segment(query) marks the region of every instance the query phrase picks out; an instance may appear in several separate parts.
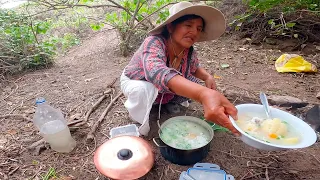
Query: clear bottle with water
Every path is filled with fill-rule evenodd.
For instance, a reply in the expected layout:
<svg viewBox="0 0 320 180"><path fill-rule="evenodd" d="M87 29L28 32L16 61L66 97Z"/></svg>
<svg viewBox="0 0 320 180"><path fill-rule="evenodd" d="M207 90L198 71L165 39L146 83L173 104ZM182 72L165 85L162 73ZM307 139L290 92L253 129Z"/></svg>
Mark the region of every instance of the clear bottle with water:
<svg viewBox="0 0 320 180"><path fill-rule="evenodd" d="M39 130L41 135L43 136L45 141L49 143L52 149L58 152L67 153L71 151L75 148L76 144L76 142L72 137L66 121L61 111L57 109L54 108L48 104L44 98L37 98L36 100L36 104L37 106L33 121L36 126Z"/></svg>

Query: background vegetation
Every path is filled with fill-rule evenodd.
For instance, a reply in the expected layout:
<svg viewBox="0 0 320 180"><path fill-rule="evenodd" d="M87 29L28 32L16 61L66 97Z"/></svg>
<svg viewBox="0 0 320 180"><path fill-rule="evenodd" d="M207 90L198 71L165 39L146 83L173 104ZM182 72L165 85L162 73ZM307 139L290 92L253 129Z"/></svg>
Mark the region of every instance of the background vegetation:
<svg viewBox="0 0 320 180"><path fill-rule="evenodd" d="M9 10L5 9L0 9L0 75L12 74L23 70L49 66L54 63L54 59L57 55L65 53L70 47L81 44L81 39L96 31L113 28L117 29L121 42L119 46L121 53L126 56L137 47L146 35L147 31L151 29L164 20L169 15L168 10L168 6L180 1L162 0L68 0L61 1L51 0L31 0L17 8ZM254 42L258 43L264 41L266 37L283 38L294 38L300 41L297 47L307 41L320 41L320 0L237 0L233 1L239 3L246 8L246 12L236 16L230 26L234 32L241 32L243 37L250 37ZM214 1L204 1L207 5L218 6L228 1L212 0Z"/></svg>

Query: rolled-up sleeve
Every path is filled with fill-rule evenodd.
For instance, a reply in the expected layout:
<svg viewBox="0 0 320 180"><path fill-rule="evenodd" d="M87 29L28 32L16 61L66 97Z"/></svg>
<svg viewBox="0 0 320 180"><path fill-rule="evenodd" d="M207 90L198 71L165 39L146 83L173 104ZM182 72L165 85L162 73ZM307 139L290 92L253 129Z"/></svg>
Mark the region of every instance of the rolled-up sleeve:
<svg viewBox="0 0 320 180"><path fill-rule="evenodd" d="M167 67L166 64L167 59L165 49L165 45L162 39L158 37L152 36L153 37L148 37L148 39L144 42L142 56L143 63L143 67L145 75L146 80L150 82L156 86L156 87L161 93L166 92L170 92L169 88L167 87L168 81L176 75L180 74L178 71L172 68Z"/></svg>

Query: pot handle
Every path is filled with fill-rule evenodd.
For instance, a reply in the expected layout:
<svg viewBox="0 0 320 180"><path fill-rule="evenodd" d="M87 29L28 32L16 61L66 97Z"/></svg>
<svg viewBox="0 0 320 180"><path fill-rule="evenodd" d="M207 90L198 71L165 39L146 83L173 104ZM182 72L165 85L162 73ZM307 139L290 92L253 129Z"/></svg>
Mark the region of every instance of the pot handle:
<svg viewBox="0 0 320 180"><path fill-rule="evenodd" d="M160 148L164 147L168 147L166 145L162 145L162 146L158 144L163 144L165 143L162 143L161 139L159 138L161 137L156 137L152 139L154 140L153 141L156 146ZM158 141L158 142L157 143L157 141Z"/></svg>

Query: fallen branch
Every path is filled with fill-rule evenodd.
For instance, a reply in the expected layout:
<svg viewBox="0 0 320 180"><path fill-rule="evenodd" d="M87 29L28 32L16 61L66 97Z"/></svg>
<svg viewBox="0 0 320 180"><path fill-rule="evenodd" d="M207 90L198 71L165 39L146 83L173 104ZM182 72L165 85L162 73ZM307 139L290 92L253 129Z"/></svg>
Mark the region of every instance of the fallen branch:
<svg viewBox="0 0 320 180"><path fill-rule="evenodd" d="M242 180L248 179L261 175L266 173L257 173L255 174L254 174L250 176L243 178Z"/></svg>
<svg viewBox="0 0 320 180"><path fill-rule="evenodd" d="M19 166L17 167L8 173L9 177L10 176L20 168Z"/></svg>
<svg viewBox="0 0 320 180"><path fill-rule="evenodd" d="M42 166L40 166L40 168L38 170L30 179L34 179L41 171L42 170Z"/></svg>
<svg viewBox="0 0 320 180"><path fill-rule="evenodd" d="M77 124L84 121L80 120L74 120L76 121L72 121L67 124L69 126L71 126Z"/></svg>
<svg viewBox="0 0 320 180"><path fill-rule="evenodd" d="M265 176L266 176L266 180L270 180L269 176L268 175L268 167L266 167Z"/></svg>
<svg viewBox="0 0 320 180"><path fill-rule="evenodd" d="M90 156L93 152L94 154L95 149L96 151L97 145L95 137L94 140L94 147L91 152L90 152L83 157L82 158Z"/></svg>
<svg viewBox="0 0 320 180"><path fill-rule="evenodd" d="M300 150L293 150L301 153L312 155L311 156L320 164L320 160L313 154L312 153L304 152Z"/></svg>
<svg viewBox="0 0 320 180"><path fill-rule="evenodd" d="M240 178L240 180L244 180L250 173L252 176L252 172L248 171L245 175Z"/></svg>
<svg viewBox="0 0 320 180"><path fill-rule="evenodd" d="M88 121L89 117L94 110L99 106L97 105L100 105L103 100L107 97L107 94L111 93L115 83L117 80L117 78L115 78L111 83L107 85L107 88L110 88L106 90L104 93L98 100L89 110L87 113L83 122L78 124L78 126L82 125L86 123Z"/></svg>
<svg viewBox="0 0 320 180"><path fill-rule="evenodd" d="M107 88L114 88L114 84L115 84L118 78L117 76L112 82L107 85Z"/></svg>
<svg viewBox="0 0 320 180"><path fill-rule="evenodd" d="M13 117L24 119L28 121L32 122L32 119L29 118L24 115L20 114L6 114L8 115L4 115L0 116L0 119L4 118Z"/></svg>
<svg viewBox="0 0 320 180"><path fill-rule="evenodd" d="M97 120L99 121L96 121L91 130L88 134L86 139L88 140L86 141L92 141L94 138L94 133L97 129L100 124L109 111L114 102L122 95L122 92L120 93L113 99L111 101L107 107L101 115L99 119Z"/></svg>
<svg viewBox="0 0 320 180"><path fill-rule="evenodd" d="M35 148L40 145L46 142L44 141L46 140L42 139L40 140L39 140L35 142L29 146L28 145L27 149L31 149Z"/></svg>
<svg viewBox="0 0 320 180"><path fill-rule="evenodd" d="M83 123L86 123L88 120L90 115L102 101L106 98L106 94L103 94L98 100L89 110L86 115L84 120Z"/></svg>

